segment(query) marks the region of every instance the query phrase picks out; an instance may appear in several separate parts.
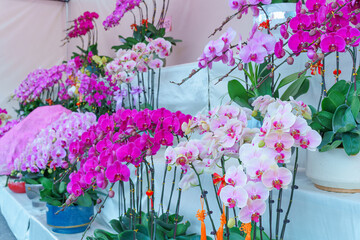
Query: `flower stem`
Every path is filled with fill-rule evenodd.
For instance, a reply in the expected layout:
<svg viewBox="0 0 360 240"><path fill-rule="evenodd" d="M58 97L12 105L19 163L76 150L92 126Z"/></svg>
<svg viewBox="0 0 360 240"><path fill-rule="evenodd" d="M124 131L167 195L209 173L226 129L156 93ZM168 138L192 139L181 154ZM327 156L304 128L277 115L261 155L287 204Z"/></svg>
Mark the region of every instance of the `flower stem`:
<svg viewBox="0 0 360 240"><path fill-rule="evenodd" d="M180 187L179 190L177 203L176 210L175 222L174 235L175 236L173 236L175 240L176 236L177 229L178 219L179 214L180 202L182 193L182 189ZM183 176L183 170L181 173L180 179L180 181Z"/></svg>
<svg viewBox="0 0 360 240"><path fill-rule="evenodd" d="M279 238L279 226L280 218L280 214L282 211L281 207L282 195L282 189L283 191L282 187L279 191L278 196L277 210L276 225L276 233L275 231L276 240L280 239Z"/></svg>
<svg viewBox="0 0 360 240"><path fill-rule="evenodd" d="M259 221L259 225L260 235L260 239L263 240L263 234L262 236L263 232L262 222L262 218L260 215Z"/></svg>
<svg viewBox="0 0 360 240"><path fill-rule="evenodd" d="M162 189L160 203L161 212L164 213L163 203L164 191L165 187L165 183L167 172L168 164L165 165L163 180L162 185Z"/></svg>
<svg viewBox="0 0 360 240"><path fill-rule="evenodd" d="M216 229L211 215L209 205L207 199L206 194L204 194L204 192L201 182L200 177L194 166L192 166L193 169L198 179L199 185L201 191L201 195L204 197L205 203L207 209L207 213L210 219L214 233L216 234Z"/></svg>
<svg viewBox="0 0 360 240"><path fill-rule="evenodd" d="M101 210L103 207L109 196L110 195L107 195L104 200L100 206L98 211L97 212L92 218L89 224L86 229L82 235L81 240L84 239L85 236L87 232L90 228L92 224L97 216L101 211ZM112 186L111 184L110 189L114 186L114 183L112 183Z"/></svg>
<svg viewBox="0 0 360 240"><path fill-rule="evenodd" d="M159 68L158 79L157 93L156 102L156 108L153 109L158 109L159 107L159 102L160 86L161 72L161 68Z"/></svg>
<svg viewBox="0 0 360 240"><path fill-rule="evenodd" d="M285 232L286 224L289 222L288 217L292 203L293 199L294 190L297 188L295 184L296 177L298 166L298 148L296 148L296 157L294 167L293 177L292 182L291 190L289 204L287 210L287 211L284 218L283 223L280 239L281 240L283 240Z"/></svg>
<svg viewBox="0 0 360 240"><path fill-rule="evenodd" d="M175 182L177 170L177 166L176 168L175 166L174 173L172 184L172 188L171 188L169 200L167 209L166 213L167 217L167 219L166 223L168 223L168 218L170 209L170 205L171 203L174 190L175 186Z"/></svg>

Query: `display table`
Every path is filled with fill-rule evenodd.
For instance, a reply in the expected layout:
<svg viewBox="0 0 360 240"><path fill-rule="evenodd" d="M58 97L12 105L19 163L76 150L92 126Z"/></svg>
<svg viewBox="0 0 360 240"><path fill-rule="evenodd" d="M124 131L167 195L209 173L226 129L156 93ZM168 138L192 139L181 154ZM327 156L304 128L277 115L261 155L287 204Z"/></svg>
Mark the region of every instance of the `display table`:
<svg viewBox="0 0 360 240"><path fill-rule="evenodd" d="M52 232L50 228L46 223L46 219L45 210L41 211L33 208L31 202L27 197L26 194L20 194L14 193L10 190L2 185L0 188L0 210L7 222L12 232L18 240L68 240L81 239L82 233L74 234L60 234ZM87 233L87 236L92 236L94 229L99 229L110 230L109 226L99 218L97 218L92 225L90 229Z"/></svg>

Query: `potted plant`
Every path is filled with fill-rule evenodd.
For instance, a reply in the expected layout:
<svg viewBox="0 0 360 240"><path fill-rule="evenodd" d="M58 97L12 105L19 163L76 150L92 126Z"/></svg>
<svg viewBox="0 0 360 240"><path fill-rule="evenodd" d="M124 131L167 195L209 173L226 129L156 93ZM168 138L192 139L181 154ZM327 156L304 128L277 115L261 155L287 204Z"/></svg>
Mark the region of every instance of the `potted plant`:
<svg viewBox="0 0 360 240"><path fill-rule="evenodd" d="M338 192L360 192L360 178L356 171L360 166L360 155L358 154L360 150L360 117L359 113L360 105L360 92L358 88L355 92L355 84L341 80L336 83L327 91L327 95L321 102L321 110L317 111L312 106L313 116L310 126L321 134L323 138L322 142L318 148L318 151L309 153L307 161L306 174L314 183L316 187L324 190Z"/></svg>
<svg viewBox="0 0 360 240"><path fill-rule="evenodd" d="M25 173L23 177L28 183L34 183L41 182L43 188L40 192L39 196L40 200L47 203L47 222L52 227L53 231L61 233L74 233L84 231L90 221L89 219L93 214L93 203L97 201L96 192L90 191L80 198L73 201L72 205L65 209L63 207L69 195L67 188L68 182L70 181L68 173L71 169L76 169L77 159L72 156L69 149L71 142L79 139L83 132L84 132L96 123L96 116L92 113L78 113L75 112L67 114L67 113L62 114L59 119L52 123L38 134L33 141L29 143L21 154L14 162L15 171L22 171Z"/></svg>

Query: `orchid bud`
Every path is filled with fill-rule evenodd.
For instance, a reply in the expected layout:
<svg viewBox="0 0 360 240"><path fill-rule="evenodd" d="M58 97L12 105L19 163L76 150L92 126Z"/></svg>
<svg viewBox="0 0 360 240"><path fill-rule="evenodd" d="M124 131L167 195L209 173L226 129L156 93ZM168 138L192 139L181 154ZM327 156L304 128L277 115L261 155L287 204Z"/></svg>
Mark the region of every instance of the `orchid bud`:
<svg viewBox="0 0 360 240"><path fill-rule="evenodd" d="M242 65L244 64L240 63L238 65L238 70L242 71L244 66Z"/></svg>
<svg viewBox="0 0 360 240"><path fill-rule="evenodd" d="M256 110L254 110L251 115L252 117L256 117L258 113Z"/></svg>
<svg viewBox="0 0 360 240"><path fill-rule="evenodd" d="M317 31L315 29L311 29L309 33L310 36L314 36L315 35Z"/></svg>
<svg viewBox="0 0 360 240"><path fill-rule="evenodd" d="M320 60L324 59L324 54L323 53L319 53L318 56L318 57Z"/></svg>
<svg viewBox="0 0 360 240"><path fill-rule="evenodd" d="M113 198L115 194L116 193L112 190L110 190L108 194L109 198Z"/></svg>
<svg viewBox="0 0 360 240"><path fill-rule="evenodd" d="M272 64L269 64L265 67L269 70L272 69Z"/></svg>
<svg viewBox="0 0 360 240"><path fill-rule="evenodd" d="M274 73L272 72L270 72L269 75L270 78L273 78L274 77Z"/></svg>
<svg viewBox="0 0 360 240"><path fill-rule="evenodd" d="M237 15L237 19L241 19L242 17L242 13L240 13Z"/></svg>
<svg viewBox="0 0 360 240"><path fill-rule="evenodd" d="M230 228L234 227L235 223L235 219L233 218L231 218L229 219L227 224L228 228Z"/></svg>
<svg viewBox="0 0 360 240"><path fill-rule="evenodd" d="M41 171L42 176L45 172L44 170L41 170Z"/></svg>
<svg viewBox="0 0 360 240"><path fill-rule="evenodd" d="M102 201L99 197L97 200L97 204L100 204Z"/></svg>
<svg viewBox="0 0 360 240"><path fill-rule="evenodd" d="M288 57L287 60L286 60L289 65L292 65L294 62L294 58L292 57Z"/></svg>
<svg viewBox="0 0 360 240"><path fill-rule="evenodd" d="M306 10L305 9L301 9L300 13L302 14L306 14Z"/></svg>
<svg viewBox="0 0 360 240"><path fill-rule="evenodd" d="M309 68L310 67L310 63L308 62L306 62L305 65L306 68Z"/></svg>
<svg viewBox="0 0 360 240"><path fill-rule="evenodd" d="M48 173L51 174L53 172L52 169L48 169Z"/></svg>
<svg viewBox="0 0 360 240"><path fill-rule="evenodd" d="M337 13L341 18L343 16L343 12L339 12Z"/></svg>
<svg viewBox="0 0 360 240"><path fill-rule="evenodd" d="M167 167L167 171L171 171L172 168L169 164Z"/></svg>
<svg viewBox="0 0 360 240"><path fill-rule="evenodd" d="M70 205L71 204L71 200L69 199L67 199L65 203L67 204L65 205Z"/></svg>
<svg viewBox="0 0 360 240"><path fill-rule="evenodd" d="M95 170L96 172L100 172L101 171L101 167L100 166L96 166Z"/></svg>
<svg viewBox="0 0 360 240"><path fill-rule="evenodd" d="M337 2L333 2L331 5L331 8L335 9L336 7L337 9Z"/></svg>
<svg viewBox="0 0 360 240"><path fill-rule="evenodd" d="M260 140L258 144L259 148L261 148L265 146L265 144L264 140L261 140L261 142Z"/></svg>

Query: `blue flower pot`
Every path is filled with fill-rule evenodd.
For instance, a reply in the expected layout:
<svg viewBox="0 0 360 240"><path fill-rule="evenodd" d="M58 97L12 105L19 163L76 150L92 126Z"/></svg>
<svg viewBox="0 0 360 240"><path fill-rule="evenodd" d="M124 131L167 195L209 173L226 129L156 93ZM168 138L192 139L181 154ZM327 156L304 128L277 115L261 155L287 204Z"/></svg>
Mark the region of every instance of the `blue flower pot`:
<svg viewBox="0 0 360 240"><path fill-rule="evenodd" d="M53 231L57 233L70 234L79 233L85 231L90 222L90 218L94 215L94 207L72 206L68 207L63 211L62 211L57 214L54 213L58 212L62 207L59 207L47 204L48 210L46 214L47 220L47 224L51 227Z"/></svg>

